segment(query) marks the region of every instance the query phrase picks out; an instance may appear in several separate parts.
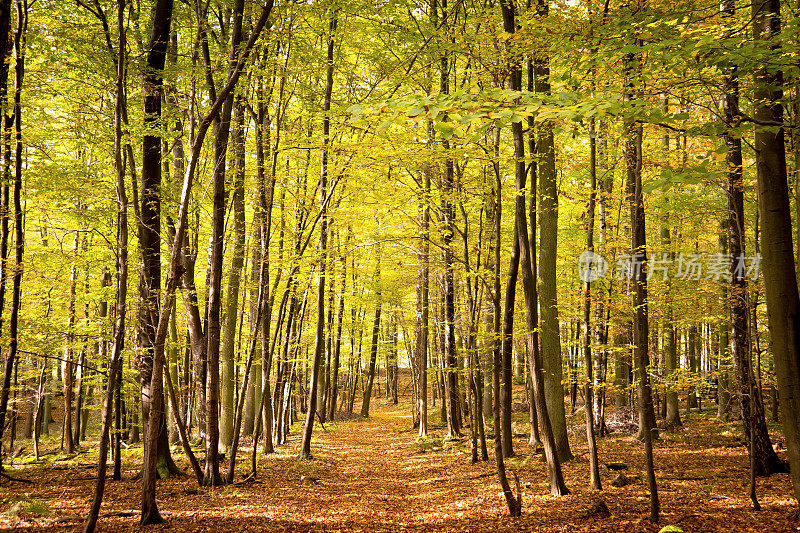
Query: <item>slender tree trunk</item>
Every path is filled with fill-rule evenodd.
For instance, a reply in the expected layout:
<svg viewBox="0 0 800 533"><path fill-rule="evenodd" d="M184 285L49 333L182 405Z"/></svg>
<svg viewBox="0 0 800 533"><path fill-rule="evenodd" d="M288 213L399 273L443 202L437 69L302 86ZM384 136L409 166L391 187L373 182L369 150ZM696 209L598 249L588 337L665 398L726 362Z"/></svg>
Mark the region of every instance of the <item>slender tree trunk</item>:
<svg viewBox="0 0 800 533"><path fill-rule="evenodd" d="M558 222L558 197L553 125L552 121L541 121L537 128L536 151L539 197L539 226L540 240L538 278L539 305L541 316L539 325L541 332L541 350L544 369L544 380L547 404L560 461L569 461L573 457L567 435L564 401L562 361L557 301L557 275L556 271ZM546 95L550 94L550 77L549 57L538 52L534 63L535 76L535 92ZM538 15L545 18L550 8L545 0L538 0Z"/></svg>
<svg viewBox="0 0 800 533"><path fill-rule="evenodd" d="M122 102L124 97L124 81L126 60L125 53L125 10L126 0L118 0L117 7L118 48L117 59L116 101L114 115L114 166L116 170L117 208L117 288L114 333L105 399L103 404L102 425L100 431L100 444L98 455L97 480L95 484L94 497L87 521L83 529L84 533L92 533L96 527L105 488L106 464L108 453L109 435L112 423L111 416L118 378L122 368L122 352L125 342L125 332L126 304L128 288L128 197L125 191L125 167L122 161Z"/></svg>
<svg viewBox="0 0 800 533"><path fill-rule="evenodd" d="M317 308L317 318L314 354L309 387L309 404L301 442L300 458L311 458L311 440L316 412L318 407L317 402L319 391L320 374L325 353L325 317L326 273L328 229L327 206L330 192L328 183L330 139L330 110L333 85L335 37L337 22L337 11L330 14L328 33L326 59L326 81L323 108L323 139L321 171L319 182L320 206L320 242L319 247L320 259L318 265Z"/></svg>
<svg viewBox="0 0 800 533"><path fill-rule="evenodd" d="M682 424L680 415L677 385L678 359L677 354L676 329L674 320L672 281L669 276L666 281L667 288L664 329L664 368L666 389L665 394L665 418L668 426L679 428ZM671 245L671 237L669 228L662 226L661 233L662 245L669 250ZM667 258L671 261L674 255L670 250L667 254Z"/></svg>
<svg viewBox="0 0 800 533"><path fill-rule="evenodd" d="M13 197L14 213L14 247L15 251L12 288L12 300L9 321L9 339L1 392L0 393L0 443L4 432L12 376L16 363L18 344L18 326L21 303L21 286L24 266L23 261L25 243L24 238L24 216L21 197L23 184L22 175L22 160L23 152L22 137L21 98L25 68L25 55L28 14L28 5L21 0L17 0L17 28L14 36L15 70L13 123L15 140L15 157ZM8 26L5 19L10 16L10 3L0 2L0 31L4 28L8 31ZM0 59L6 60L5 42L0 48ZM2 462L0 462L0 472L2 472Z"/></svg>
<svg viewBox="0 0 800 533"><path fill-rule="evenodd" d="M428 430L428 361L429 329L429 309L430 245L429 241L430 211L429 203L431 182L431 167L426 167L423 171L424 188L421 192L420 202L421 218L420 233L421 237L420 264L417 277L416 308L415 354L418 366L418 376L417 408L419 419L419 437L426 437ZM429 124L429 137L432 136L432 128Z"/></svg>
<svg viewBox="0 0 800 533"><path fill-rule="evenodd" d="M532 275L534 281L532 289L534 292L533 299L537 308L535 322L539 321L538 304L538 290L536 286L537 272L536 255L537 230L537 196L536 191L538 178L534 156L536 152L536 135L535 118L531 116L527 120L528 138L529 171L530 177L529 190L530 202L528 215L529 219L530 234L528 240ZM526 387L529 393L528 406L530 433L528 445L535 449L542 446L540 434L535 392L530 362L535 354L531 354L528 348L528 374L526 378ZM530 57L527 61L527 90L533 92L535 88L535 73L534 64ZM540 346L537 333L537 349L540 350Z"/></svg>
<svg viewBox="0 0 800 533"><path fill-rule="evenodd" d="M336 337L332 365L331 388L330 394L328 399L327 414L328 420L335 420L336 409L339 390L339 381L340 359L343 322L347 274L347 259L342 257L341 290L339 295L337 316ZM349 232L346 242L350 240Z"/></svg>
<svg viewBox="0 0 800 533"><path fill-rule="evenodd" d="M381 276L381 251L379 247L376 251L376 269L374 278L376 299L372 333L369 364L366 383L364 388L361 412L362 417L369 417L369 409L375 375L375 370L377 357L382 305Z"/></svg>
<svg viewBox="0 0 800 533"><path fill-rule="evenodd" d="M142 271L140 276L139 339L142 355L139 359L142 406L142 418L145 430L152 419L159 430L157 439L153 444L158 449L157 475L164 478L181 471L174 465L170 454L164 408L163 404L153 403L164 400L150 390L152 376L155 333L159 312L159 302L161 287L161 221L162 141L160 133L163 90L163 72L169 40L173 5L172 0L159 0L154 7L154 17L145 77L144 121L147 133L143 138L140 220L138 234L142 260ZM151 412L155 413L155 418L151 418Z"/></svg>
<svg viewBox="0 0 800 533"><path fill-rule="evenodd" d="M178 382L178 349L177 314L174 306L171 314L169 331L170 342L166 351L167 355L167 370L174 384ZM176 422L172 414L173 411L180 411L180 406L176 405L174 410L168 397L167 399L168 406L166 407L167 413L168 438L170 444L175 444L179 442Z"/></svg>
<svg viewBox="0 0 800 533"><path fill-rule="evenodd" d="M227 449L233 439L234 413L234 391L236 387L236 381L234 373L237 323L239 307L241 275L244 266L245 248L245 192L244 187L245 159L244 106L242 98L237 96L234 103L232 136L232 185L231 189L233 213L233 251L227 286L225 319L222 334L222 345L220 353L222 367L221 386L220 444L223 450Z"/></svg>
<svg viewBox="0 0 800 533"><path fill-rule="evenodd" d="M633 307L634 311L633 338L634 359L638 384L639 438L644 441L647 477L650 494L650 522L658 523L660 510L653 460L653 438L657 436L656 423L649 374L648 290L646 264L647 260L644 205L643 199L641 175L642 169L642 127L629 122L626 124L625 157L627 176L627 197L630 204L632 273L634 286ZM641 58L630 52L624 59L626 75L626 100L630 101L634 95L635 84L634 75L638 76L641 71ZM641 40L637 44L641 46Z"/></svg>
<svg viewBox="0 0 800 533"><path fill-rule="evenodd" d="M545 456L547 461L552 495L563 495L569 492L564 483L559 457L545 397L545 387L542 377L542 363L537 331L538 315L535 302L537 297L530 245L525 193L527 174L524 149L525 140L521 122L515 122L511 125L514 144L516 193L515 198L515 224L510 271L505 307L504 338L504 351L509 349L513 320L513 312L515 292L511 284L516 285L517 271L521 266L522 274L522 282L525 298L528 353L535 401L544 438ZM509 89L521 91L522 75L518 60L509 63ZM512 4L502 3L505 32L512 33L516 32L515 9ZM510 381L510 358L504 362L503 370Z"/></svg>
<svg viewBox="0 0 800 533"><path fill-rule="evenodd" d="M142 258L142 272L140 276L140 304L139 315L140 345L142 352L140 363L142 410L146 433L142 485L142 511L140 521L143 525L163 522L155 502L155 486L158 463L162 463L163 453L169 454L169 448L161 450L161 427L165 428L162 382L162 375L155 370L161 370L161 366L154 357L156 327L159 314L159 303L161 284L160 224L161 188L161 138L158 132L160 128L163 85L163 72L170 35L173 7L173 0L156 0L153 10L152 29L147 57L147 70L145 74L144 124L148 134L143 137L143 145L139 239ZM162 468L160 474L166 477L168 469Z"/></svg>
<svg viewBox="0 0 800 533"><path fill-rule="evenodd" d="M117 215L117 280L115 310L115 320L107 386L102 412L100 440L98 455L98 470L92 505L84 529L84 533L94 533L104 493L112 410L118 379L122 369L122 352L124 348L125 335L128 270L128 201L125 182L125 168L122 156L122 108L124 96L124 75L126 64L126 43L125 12L127 0L118 0L117 12L118 45L116 57L115 107L114 120L114 162L116 173Z"/></svg>
<svg viewBox="0 0 800 533"><path fill-rule="evenodd" d="M213 202L209 254L209 269L206 332L207 381L206 386L206 459L204 484L212 486L223 484L219 469L219 420L220 370L219 359L220 353L222 286L226 201L226 159L230 129L230 123L234 99L234 93L230 92L223 103L222 108L214 125L215 132L213 186ZM229 60L229 73L235 66L240 46L243 40L242 20L244 13L244 0L236 0L233 10ZM212 77L207 75L211 100L216 100L216 91ZM211 68L206 56L206 70Z"/></svg>
<svg viewBox="0 0 800 533"><path fill-rule="evenodd" d="M444 345L442 370L444 374L446 396L442 398L447 420L448 434L452 436L461 435L461 413L459 395L455 329L455 296L453 239L455 212L452 197L454 190L454 163L450 149L450 141L443 137L441 141L445 156L441 185L442 193L442 238L444 278L443 290L444 310ZM442 28L445 38L449 40L449 31L447 20L448 5L447 0L439 0L431 3L431 19L434 25ZM440 79L439 88L441 94L450 94L449 77L451 73L451 62L446 46L440 55ZM439 14L439 7L442 17L440 21Z"/></svg>
<svg viewBox="0 0 800 533"><path fill-rule="evenodd" d="M331 367L333 355L333 336L334 304L335 292L334 287L336 262L334 261L328 265L329 269L327 273L328 284L327 291L328 302L327 309L327 318L325 328L325 343L324 364L321 368L322 374L318 381L317 410L317 415L322 424L327 421L327 403L330 393ZM335 232L330 229L333 224L333 220L329 220L329 239L333 240L335 236Z"/></svg>
<svg viewBox="0 0 800 533"><path fill-rule="evenodd" d="M726 306L723 317L718 324L718 349L717 368L718 372L717 383L717 417L721 420L727 420L730 409L730 374L729 370L730 344L730 320L729 315L730 307ZM728 252L728 228L729 218L721 220L719 239L719 246L720 252L724 257ZM728 285L722 283L721 294L722 302L729 302Z"/></svg>
<svg viewBox="0 0 800 533"><path fill-rule="evenodd" d="M63 446L67 454L74 453L74 446L72 430L72 420L74 385L73 381L74 375L73 351L75 320L75 306L77 278L77 267L76 263L79 248L80 234L76 231L74 240L73 255L70 277L67 332L66 340L63 355L63 391L64 405L62 435Z"/></svg>
<svg viewBox="0 0 800 533"><path fill-rule="evenodd" d="M494 399L493 411L494 451L498 477L511 517L521 516L521 497L515 497L508 482L504 460L505 455L501 414L501 370L505 371L502 353L505 349L509 294L511 292L512 312L511 316L513 321L513 296L514 290L509 283L506 289L506 319L501 324L500 269L501 205L501 179L499 171L496 175L496 193L497 205L495 217L494 237L495 241L492 298L493 302L494 326L492 385ZM513 3L504 0L501 4L504 28L507 33L512 34L516 31L515 10ZM518 262L518 240L515 235L515 246L517 250L517 262L514 261L514 253L512 249L512 261L510 266L515 278ZM501 326L503 330L501 336Z"/></svg>
<svg viewBox="0 0 800 533"><path fill-rule="evenodd" d="M262 372L262 343L256 345L256 350L246 392L245 409L243 414L242 429L244 436L253 435L257 407L261 404ZM252 231L252 258L250 270L250 287L249 324L252 332L255 326L254 321L258 311L259 274L262 257L261 253L262 243L261 230L262 230L260 207L254 208Z"/></svg>
<svg viewBox="0 0 800 533"><path fill-rule="evenodd" d="M501 418L503 454L506 458L514 455L512 440L513 435L511 419L512 401L512 360L516 288L519 269L520 251L518 230L515 224L514 234L509 265L509 270L506 285L502 332L502 355L501 359L502 369L502 386L499 397L495 394L496 401L501 404Z"/></svg>
<svg viewBox="0 0 800 533"><path fill-rule="evenodd" d="M262 262L260 266L258 300L256 306L257 311L252 330L252 334L244 370L243 372L244 376L235 411L233 417L235 421L233 429L233 436L230 448L230 454L228 468L226 475L226 482L229 484L233 483L235 474L236 459L240 438L240 433L245 400L253 363L255 357L257 357L258 335L264 307L265 294L269 289L269 285L265 281L266 263ZM254 443L254 449L258 444Z"/></svg>
<svg viewBox="0 0 800 533"><path fill-rule="evenodd" d="M590 482L590 488L598 490L602 489L599 471L597 448L595 437L594 416L593 363L591 341L591 279L587 277L584 281L584 337L583 341L584 363L586 368L585 405L584 411L589 452ZM594 253L594 228L595 202L597 186L597 161L596 154L595 121L591 118L590 129L590 194L587 215L587 251Z"/></svg>

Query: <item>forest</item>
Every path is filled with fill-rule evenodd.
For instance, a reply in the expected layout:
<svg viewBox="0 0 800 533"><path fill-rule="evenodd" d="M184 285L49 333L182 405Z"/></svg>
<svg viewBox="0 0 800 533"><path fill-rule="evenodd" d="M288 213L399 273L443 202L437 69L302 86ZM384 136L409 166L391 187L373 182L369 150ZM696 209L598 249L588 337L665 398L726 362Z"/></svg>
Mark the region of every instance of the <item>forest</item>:
<svg viewBox="0 0 800 533"><path fill-rule="evenodd" d="M567 531L694 532L797 531L800 516L800 2L783 0L77 0L0 0L0 530L49 531Z"/></svg>

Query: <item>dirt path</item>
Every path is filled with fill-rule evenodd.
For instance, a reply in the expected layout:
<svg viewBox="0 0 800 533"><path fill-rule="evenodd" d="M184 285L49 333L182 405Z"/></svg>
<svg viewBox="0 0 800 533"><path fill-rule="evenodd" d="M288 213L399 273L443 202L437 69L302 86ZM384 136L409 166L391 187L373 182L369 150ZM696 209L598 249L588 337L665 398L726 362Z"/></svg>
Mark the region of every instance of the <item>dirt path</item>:
<svg viewBox="0 0 800 533"><path fill-rule="evenodd" d="M519 438L514 442L519 457L509 460L509 467L519 471L523 486L523 518L509 519L494 474L494 461L470 465L467 441L441 444L442 429L433 429L431 441L416 444L407 406L399 408L378 403L369 420L356 419L327 425L328 431L317 430L312 448L315 455L311 461L296 460L297 436L271 456L261 456L256 483L198 490L193 478L177 478L158 483L159 505L169 523L143 530L198 531L511 531L530 530L561 533L571 531L657 532L663 525L679 523L684 531L794 531L788 520L793 509L787 475L758 481L764 512L751 512L746 495L746 460L734 434L719 423L699 419L680 433L667 434L656 446L659 487L664 512L662 523L656 527L647 523L647 491L637 476L642 469L641 448L628 434L600 439L601 462L628 462L633 483L621 489L609 486L614 472L603 470L604 493L592 493L586 490L587 465L579 432L572 437L576 459L565 465L565 478L573 493L560 499L549 496L544 465ZM85 513L92 495L94 451L89 451L73 461L12 470L35 481L35 485L0 485L5 510L16 499L44 502L52 516L0 516L0 528L35 531L80 531L79 517ZM103 512L139 509L140 483L133 478L138 460L129 456L123 482L109 482ZM99 531L139 531L137 516L102 518ZM611 512L609 519L582 518L583 511L598 497L603 497Z"/></svg>

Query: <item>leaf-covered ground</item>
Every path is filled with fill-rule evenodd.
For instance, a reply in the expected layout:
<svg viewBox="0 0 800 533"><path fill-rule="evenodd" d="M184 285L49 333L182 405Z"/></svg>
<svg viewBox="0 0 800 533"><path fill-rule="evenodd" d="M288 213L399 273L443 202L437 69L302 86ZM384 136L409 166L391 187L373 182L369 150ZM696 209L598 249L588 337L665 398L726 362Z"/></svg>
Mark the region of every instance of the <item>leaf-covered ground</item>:
<svg viewBox="0 0 800 533"><path fill-rule="evenodd" d="M663 434L656 446L656 465L663 515L658 527L647 523L648 497L643 478L642 446L623 431L598 440L601 463L626 463L632 484L618 489L609 484L617 472L602 468L603 492L587 490L588 463L582 427L576 419L571 440L577 458L564 465L566 481L572 493L564 497L549 496L544 463L526 445L522 419L515 427L517 457L509 460L509 469L517 469L523 489L523 517L510 519L501 498L493 461L470 465L468 440L444 441L442 428L434 428L430 439L418 441L412 429L408 404L396 407L377 402L371 418L342 421L316 428L312 461L296 460L297 435L272 456L261 456L256 482L198 491L193 477L179 477L158 483L158 503L168 523L145 530L196 531L510 531L531 530L546 532L596 531L655 531L672 523L686 532L798 531L788 474L757 480L762 511L752 511L749 501L747 460L737 423L718 423L708 414L693 414L683 429ZM91 447L71 459L59 454L47 455L44 464L34 465L23 454L10 469L12 475L32 480L33 484L6 481L0 488L0 528L31 531L79 531L93 494L95 453ZM137 449L128 449L123 482L108 481L103 512L137 510L140 504L140 483L133 478L138 468ZM98 531L138 531L138 516L133 515L101 518ZM585 511L597 498L605 501L612 515L607 518L584 518Z"/></svg>

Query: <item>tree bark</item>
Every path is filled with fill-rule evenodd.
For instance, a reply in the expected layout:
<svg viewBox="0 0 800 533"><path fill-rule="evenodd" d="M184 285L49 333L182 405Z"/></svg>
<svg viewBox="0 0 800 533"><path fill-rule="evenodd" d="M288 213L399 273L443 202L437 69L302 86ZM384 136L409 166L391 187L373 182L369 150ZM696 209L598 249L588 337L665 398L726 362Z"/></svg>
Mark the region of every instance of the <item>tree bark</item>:
<svg viewBox="0 0 800 533"><path fill-rule="evenodd" d="M537 128L536 151L539 197L539 225L540 241L538 275L538 289L540 313L541 346L547 407L552 425L560 462L573 459L567 435L564 399L562 362L557 300L557 277L556 273L558 228L558 197L553 125L552 121L540 121ZM545 53L537 53L534 64L536 92L547 95L551 92L549 58ZM544 0L538 0L537 7L539 17L547 17L549 13L548 3Z"/></svg>
<svg viewBox="0 0 800 533"><path fill-rule="evenodd" d="M513 122L511 126L514 145L515 202L515 225L509 279L505 307L504 338L504 352L508 350L509 359L503 361L503 370L510 382L511 366L510 350L515 292L512 283L516 286L517 270L521 268L525 299L528 353L532 379L533 392L544 439L545 454L550 478L551 495L563 495L569 493L564 483L558 452L545 397L545 386L542 377L543 369L537 331L538 316L536 302L537 295L532 263L533 263L530 245L525 193L527 177L524 148L525 140L521 122ZM509 65L509 88L516 91L521 90L522 76L519 60L512 59ZM516 32L515 9L511 3L502 3L505 32L512 34Z"/></svg>
<svg viewBox="0 0 800 533"><path fill-rule="evenodd" d="M646 267L647 257L644 207L641 176L642 168L642 127L629 121L625 126L625 157L627 180L627 198L630 205L632 278L634 286L633 305L634 312L633 329L633 347L636 372L639 419L639 433L638 438L644 441L647 478L650 495L650 522L658 523L660 510L653 460L653 438L658 437L649 374L649 365L648 289ZM641 58L632 52L624 57L624 66L626 77L626 101L633 100L636 81L641 71ZM641 41L637 39L637 45L641 47Z"/></svg>
<svg viewBox="0 0 800 533"><path fill-rule="evenodd" d="M594 417L593 360L591 342L591 278L584 279L584 337L583 341L584 363L586 368L585 407L584 411L589 452L590 482L590 488L597 490L602 489L598 463L597 446L595 438ZM595 129L595 120L591 119L589 135L590 135L590 194L587 215L587 251L594 253L594 231L595 207L597 184L597 167Z"/></svg>
<svg viewBox="0 0 800 533"><path fill-rule="evenodd" d="M226 200L226 160L234 95L231 91L224 100L221 111L214 122L215 141L214 146L213 199L211 231L209 242L209 265L207 314L206 323L206 349L207 371L206 394L206 459L204 484L214 486L223 484L219 469L219 418L220 370L219 359L220 353L222 285ZM243 38L242 21L244 13L244 0L236 0L233 10L229 60L229 80L235 65ZM207 75L211 99L215 99L216 93L213 76ZM210 67L204 49L204 58L207 71Z"/></svg>
<svg viewBox="0 0 800 533"><path fill-rule="evenodd" d="M754 471L757 476L767 476L775 472L786 472L786 467L774 452L767 430L761 396L752 392L757 390L751 356L752 351L749 315L750 304L747 279L738 262L745 257L745 246L743 173L741 140L735 132L729 129L725 134L728 187L728 243L731 257L730 270L730 289L731 351L737 382L739 401L745 436L750 445ZM729 128L735 126L740 118L738 73L730 66L725 72L724 89L724 99L726 122ZM776 142L780 136L781 150L767 148L766 154L778 158L769 164L761 158L757 147L757 164L759 183L759 207L763 220L762 191L764 172L779 172L780 160L784 161L783 171L785 184L785 161L782 148L782 135L771 139L763 133L758 133L758 141L763 143ZM724 11L728 17L735 14L735 7L730 0L724 4ZM769 198L769 202L780 202L779 196ZM773 351L777 348L775 333L773 332ZM769 109L759 108L762 113L768 113ZM767 270L765 265L764 274L767 280ZM788 211L784 214L789 217Z"/></svg>
<svg viewBox="0 0 800 533"><path fill-rule="evenodd" d="M315 344L309 389L310 394L307 414L302 437L300 454L300 458L311 458L311 440L316 412L318 407L317 402L319 391L320 374L325 353L325 309L328 226L327 209L329 190L328 178L329 168L330 132L330 110L333 85L335 35L337 24L337 10L330 14L326 55L326 81L323 108L323 140L321 170L319 182L320 206L320 230L317 299L317 319Z"/></svg>
<svg viewBox="0 0 800 533"><path fill-rule="evenodd" d="M231 190L233 214L233 250L228 278L225 315L220 356L222 366L221 385L221 403L220 444L223 450L227 449L233 439L234 414L235 410L234 395L236 384L234 368L235 362L237 322L240 296L241 273L244 266L245 248L245 202L244 193L245 155L244 106L241 97L236 97L233 112L234 118L231 138L232 144L232 183Z"/></svg>
<svg viewBox="0 0 800 533"><path fill-rule="evenodd" d="M421 225L420 229L421 241L419 256L420 256L420 264L417 277L416 300L415 355L418 367L418 377L417 408L419 419L419 437L426 437L428 430L428 367L429 323L429 309L430 245L429 241L430 211L429 203L430 199L431 175L431 167L426 167L423 171L424 186L420 196ZM432 128L429 124L429 137L432 136Z"/></svg>
<svg viewBox="0 0 800 533"><path fill-rule="evenodd" d="M755 136L759 212L761 216L764 282L771 338L780 398L780 409L795 497L800 501L800 393L800 298L798 292L792 242L792 226L789 201L783 127L756 127ZM755 72L754 113L756 120L779 124L783 123L782 91L783 77L781 72L762 68ZM760 0L752 4L752 28L754 39L771 49L773 54L780 55L780 0Z"/></svg>
<svg viewBox="0 0 800 533"><path fill-rule="evenodd" d="M164 521L157 509L155 501L155 487L157 470L161 476L167 476L168 468L157 468L169 455L166 432L162 386L161 365L154 356L161 284L160 224L161 190L161 135L157 132L160 128L163 85L163 75L173 13L173 0L156 0L153 9L153 21L147 57L147 68L144 78L144 123L147 134L143 138L139 240L142 259L142 271L140 277L140 297L139 322L141 355L140 364L142 411L146 437L142 481L142 511L140 521L142 525L160 523Z"/></svg>
<svg viewBox="0 0 800 533"><path fill-rule="evenodd" d="M84 533L94 533L104 493L110 430L112 422L112 412L118 379L122 369L122 352L124 348L125 335L128 270L128 201L125 183L125 169L122 156L122 108L124 96L124 75L126 64L126 45L125 12L127 0L117 0L117 19L118 39L115 92L114 133L114 164L116 172L117 214L117 280L113 340L106 393L103 406L99 449L98 454L98 469L93 500L84 529Z"/></svg>
<svg viewBox="0 0 800 533"><path fill-rule="evenodd" d="M341 345L345 300L346 285L347 277L347 261L345 256L341 260L342 264L341 281L341 291L339 295L336 332L336 338L332 366L331 389L328 400L327 413L328 420L335 420L336 409L339 390L339 376ZM350 231L345 242L349 244L350 236Z"/></svg>
<svg viewBox="0 0 800 533"><path fill-rule="evenodd" d="M505 454L503 436L504 430L501 415L501 371L505 374L507 369L504 364L503 353L510 340L506 336L509 318L508 308L510 300L512 309L510 316L513 322L513 305L515 289L510 280L506 288L506 305L504 310L505 316L501 324L500 269L501 205L501 179L499 171L496 175L496 191L497 205L494 231L495 237L493 283L492 293L494 317L494 340L492 354L493 359L492 382L493 395L496 400L493 405L494 451L498 477L509 512L512 517L521 516L521 497L515 497L508 482L504 460ZM501 4L504 30L511 35L516 31L515 11L514 4L507 0L503 0ZM509 269L515 286L519 257L519 241L515 235L511 262ZM510 396L505 398L510 402Z"/></svg>
<svg viewBox="0 0 800 533"><path fill-rule="evenodd" d="M369 364L366 381L363 394L363 398L361 412L361 417L368 417L370 403L375 375L375 371L377 356L382 305L381 276L381 251L378 247L376 250L376 266L375 275L373 279L375 286L375 309L372 332Z"/></svg>
<svg viewBox="0 0 800 533"><path fill-rule="evenodd" d="M21 98L25 69L25 47L28 18L28 4L18 0L16 5L17 17L17 26L14 38L15 68L13 124L14 128L15 146L13 202L14 206L14 247L15 251L12 290L12 300L9 321L9 333L8 348L3 377L2 390L0 394L0 443L4 432L12 375L16 364L18 344L18 327L21 302L21 288L24 265L23 260L25 243L24 236L24 216L21 197L23 184L22 175L23 159L21 104ZM4 28L8 31L5 20L6 16L10 17L10 4L0 2L0 31ZM0 59L4 63L7 52L0 47ZM2 462L0 462L0 472L2 472Z"/></svg>
<svg viewBox="0 0 800 533"><path fill-rule="evenodd" d="M72 430L72 420L74 385L73 381L74 375L73 351L75 320L75 306L77 279L77 268L76 264L80 239L80 234L77 230L75 233L70 276L67 333L63 354L63 391L64 405L62 433L62 443L67 454L74 453L74 444Z"/></svg>

